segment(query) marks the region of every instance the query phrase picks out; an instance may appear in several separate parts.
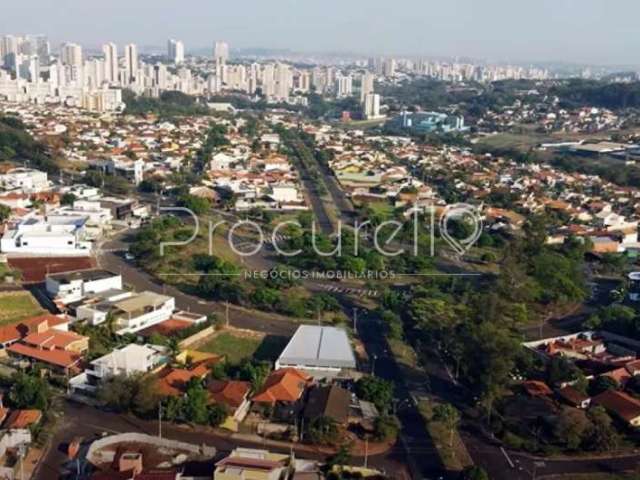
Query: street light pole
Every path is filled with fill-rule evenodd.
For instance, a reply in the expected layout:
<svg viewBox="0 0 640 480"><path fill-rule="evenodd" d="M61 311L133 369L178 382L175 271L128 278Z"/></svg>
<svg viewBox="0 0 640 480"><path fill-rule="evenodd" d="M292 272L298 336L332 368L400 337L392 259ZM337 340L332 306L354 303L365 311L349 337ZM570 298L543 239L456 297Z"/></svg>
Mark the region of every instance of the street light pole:
<svg viewBox="0 0 640 480"><path fill-rule="evenodd" d="M159 439L162 439L162 402L159 403L158 418L159 422L158 429L158 433Z"/></svg>
<svg viewBox="0 0 640 480"><path fill-rule="evenodd" d="M355 333L357 333L357 309L355 306L353 309L353 328Z"/></svg>
<svg viewBox="0 0 640 480"><path fill-rule="evenodd" d="M364 464L364 468L367 469L368 467L368 436L369 435L365 436L365 449Z"/></svg>

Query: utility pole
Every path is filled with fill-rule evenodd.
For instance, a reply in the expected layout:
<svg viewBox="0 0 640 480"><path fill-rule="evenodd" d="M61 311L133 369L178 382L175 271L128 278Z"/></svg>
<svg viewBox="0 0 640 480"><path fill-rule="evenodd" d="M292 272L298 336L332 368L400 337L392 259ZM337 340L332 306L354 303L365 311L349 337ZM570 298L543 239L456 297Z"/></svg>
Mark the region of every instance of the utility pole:
<svg viewBox="0 0 640 480"><path fill-rule="evenodd" d="M159 405L158 418L159 422L158 429L158 433L159 439L162 439L162 402L160 402Z"/></svg>
<svg viewBox="0 0 640 480"><path fill-rule="evenodd" d="M24 459L26 455L26 445L21 443L18 449L18 455L20 459L20 480L24 480Z"/></svg>
<svg viewBox="0 0 640 480"><path fill-rule="evenodd" d="M374 377L375 375L375 363L378 355L374 354L372 356L373 361L372 362L372 369L371 373Z"/></svg>
<svg viewBox="0 0 640 480"><path fill-rule="evenodd" d="M366 435L365 438L365 449L364 464L364 468L367 469L368 467L368 435Z"/></svg>
<svg viewBox="0 0 640 480"><path fill-rule="evenodd" d="M357 309L355 306L353 309L353 328L355 333L357 333Z"/></svg>
<svg viewBox="0 0 640 480"><path fill-rule="evenodd" d="M226 326L228 329L229 325L229 303L227 300L225 303L225 314Z"/></svg>

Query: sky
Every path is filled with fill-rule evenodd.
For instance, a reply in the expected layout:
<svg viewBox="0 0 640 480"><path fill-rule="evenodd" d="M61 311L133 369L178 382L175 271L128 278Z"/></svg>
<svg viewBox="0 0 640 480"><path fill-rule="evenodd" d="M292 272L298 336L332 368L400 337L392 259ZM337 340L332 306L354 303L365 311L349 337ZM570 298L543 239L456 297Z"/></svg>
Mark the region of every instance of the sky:
<svg viewBox="0 0 640 480"><path fill-rule="evenodd" d="M91 48L111 40L120 44L135 43L141 46L164 46L169 37L184 40L187 50L211 46L215 40L226 40L234 48L273 48L307 52L336 52L389 55L462 56L493 61L534 62L552 61L607 65L640 65L640 38L638 24L640 0L224 0L24 0L14 1L4 0L0 12L0 34L43 33L49 35L53 48L63 41L75 41Z"/></svg>

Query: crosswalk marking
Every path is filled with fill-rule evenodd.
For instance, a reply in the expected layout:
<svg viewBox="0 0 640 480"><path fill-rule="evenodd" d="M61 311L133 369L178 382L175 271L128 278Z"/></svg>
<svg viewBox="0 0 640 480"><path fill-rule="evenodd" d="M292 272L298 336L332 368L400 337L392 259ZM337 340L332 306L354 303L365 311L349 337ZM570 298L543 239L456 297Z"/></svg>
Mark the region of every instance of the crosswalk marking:
<svg viewBox="0 0 640 480"><path fill-rule="evenodd" d="M378 291L376 290L364 289L348 287L340 287L332 285L320 285L323 289L333 293L341 293L352 294L357 295L361 297L378 297Z"/></svg>

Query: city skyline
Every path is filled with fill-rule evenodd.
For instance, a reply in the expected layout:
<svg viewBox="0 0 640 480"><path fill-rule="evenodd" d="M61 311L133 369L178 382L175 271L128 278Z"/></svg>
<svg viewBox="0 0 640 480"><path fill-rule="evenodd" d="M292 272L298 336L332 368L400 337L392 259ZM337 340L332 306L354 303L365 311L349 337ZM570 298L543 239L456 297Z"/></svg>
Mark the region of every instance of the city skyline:
<svg viewBox="0 0 640 480"><path fill-rule="evenodd" d="M150 46L162 48L169 37L183 40L187 52L210 48L214 41L223 39L237 49L260 48L289 50L304 53L351 53L365 55L382 55L462 57L510 62L556 62L601 65L638 65L633 53L640 44L630 33L634 28L633 13L640 13L640 5L629 0L621 0L627 15L621 17L602 0L563 1L542 0L533 5L514 5L504 0L494 0L481 6L470 0L458 0L449 4L403 0L394 10L381 0L355 0L346 4L332 0L315 5L286 0L266 3L250 0L237 4L213 5L202 0L194 0L188 9L173 2L140 0L133 4L115 0L106 5L84 4L76 0L62 0L54 5L42 0L28 0L4 8L0 30L4 33L40 33L48 35L54 48L65 42L76 42L93 49L112 41L121 45L134 43L143 48ZM97 18L89 26L77 20L82 18Z"/></svg>

